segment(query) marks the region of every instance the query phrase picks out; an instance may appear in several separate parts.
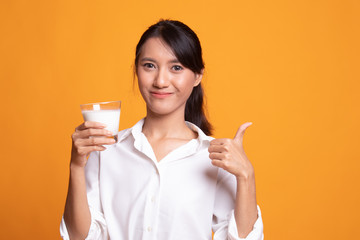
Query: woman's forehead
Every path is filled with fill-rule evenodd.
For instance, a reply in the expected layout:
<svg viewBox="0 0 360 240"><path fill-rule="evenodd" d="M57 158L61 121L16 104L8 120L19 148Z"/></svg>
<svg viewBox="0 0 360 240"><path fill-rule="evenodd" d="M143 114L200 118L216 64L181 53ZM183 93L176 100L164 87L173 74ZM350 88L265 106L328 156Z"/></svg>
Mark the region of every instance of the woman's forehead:
<svg viewBox="0 0 360 240"><path fill-rule="evenodd" d="M177 60L177 58L174 53L174 52L168 44L162 39L158 37L152 37L147 40L142 47L140 55L140 58L147 58L151 56L156 57L161 57L170 58L174 60Z"/></svg>

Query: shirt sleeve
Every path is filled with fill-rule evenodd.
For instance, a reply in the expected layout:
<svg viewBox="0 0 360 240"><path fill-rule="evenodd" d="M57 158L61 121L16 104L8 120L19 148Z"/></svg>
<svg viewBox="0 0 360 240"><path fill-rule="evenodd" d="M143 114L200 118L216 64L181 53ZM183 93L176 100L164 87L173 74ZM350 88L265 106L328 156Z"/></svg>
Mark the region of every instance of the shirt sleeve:
<svg viewBox="0 0 360 240"><path fill-rule="evenodd" d="M107 240L109 239L106 222L102 210L99 192L99 170L100 156L99 152L92 152L89 157L85 169L87 195L87 196L91 218L91 223L87 238L84 240ZM63 217L60 226L60 234L63 240L70 240L64 219Z"/></svg>
<svg viewBox="0 0 360 240"><path fill-rule="evenodd" d="M236 193L236 181L235 177L231 174L220 168L219 167L218 179L217 183L215 200L214 207L213 222L214 240L264 240L263 231L263 226L260 208L257 205L258 213L258 217L254 225L252 230L246 238L242 238L238 237L238 233L234 213Z"/></svg>
<svg viewBox="0 0 360 240"><path fill-rule="evenodd" d="M231 240L262 240L264 239L263 232L263 225L262 221L261 212L259 206L257 206L258 212L258 217L254 225L252 230L248 235L246 238L242 238L238 237L238 233L235 219L234 212L233 210L231 213L229 222L228 233L228 239Z"/></svg>

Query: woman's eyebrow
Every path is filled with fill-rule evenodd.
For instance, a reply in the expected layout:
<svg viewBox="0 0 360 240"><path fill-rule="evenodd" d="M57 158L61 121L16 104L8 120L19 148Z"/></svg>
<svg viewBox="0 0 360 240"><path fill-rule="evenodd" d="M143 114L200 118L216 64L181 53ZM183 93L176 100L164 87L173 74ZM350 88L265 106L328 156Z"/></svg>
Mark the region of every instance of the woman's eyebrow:
<svg viewBox="0 0 360 240"><path fill-rule="evenodd" d="M145 57L143 58L142 59L141 57L140 62L148 61L156 63L157 61L154 59L149 57ZM169 61L167 62L170 63L179 63L181 62L177 59L175 58Z"/></svg>
<svg viewBox="0 0 360 240"><path fill-rule="evenodd" d="M144 61L157 62L153 59L148 57L143 57L145 58L142 58L139 60L143 62Z"/></svg>
<svg viewBox="0 0 360 240"><path fill-rule="evenodd" d="M172 59L174 60L170 60L169 63L179 63L181 62L177 59Z"/></svg>

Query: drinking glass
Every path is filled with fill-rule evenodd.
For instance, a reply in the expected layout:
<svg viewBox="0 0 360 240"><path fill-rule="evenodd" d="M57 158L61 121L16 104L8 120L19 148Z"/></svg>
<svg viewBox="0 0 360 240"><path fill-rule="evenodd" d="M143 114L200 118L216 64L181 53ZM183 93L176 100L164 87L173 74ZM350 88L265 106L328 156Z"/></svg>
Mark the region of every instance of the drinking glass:
<svg viewBox="0 0 360 240"><path fill-rule="evenodd" d="M106 125L106 129L112 132L113 137L117 140L117 136L119 127L120 116L121 106L121 101L112 101L108 102L101 102L95 103L81 104L80 106L84 120L85 121L91 121L98 122L102 123Z"/></svg>

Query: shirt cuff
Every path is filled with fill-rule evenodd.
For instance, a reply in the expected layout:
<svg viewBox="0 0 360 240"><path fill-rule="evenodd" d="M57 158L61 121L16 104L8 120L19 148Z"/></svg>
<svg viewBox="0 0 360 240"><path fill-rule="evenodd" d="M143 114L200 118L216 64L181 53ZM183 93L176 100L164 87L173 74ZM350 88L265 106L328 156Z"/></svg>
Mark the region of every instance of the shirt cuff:
<svg viewBox="0 0 360 240"><path fill-rule="evenodd" d="M90 206L91 218L91 223L88 235L85 240L92 240L96 239L101 240L108 240L109 238L108 234L105 220L102 214L92 210ZM63 217L60 226L60 234L63 240L70 240L64 219Z"/></svg>
<svg viewBox="0 0 360 240"><path fill-rule="evenodd" d="M234 209L231 213L229 221L228 232L228 239L231 240L262 240L264 239L263 232L263 224L262 220L261 213L259 206L257 206L258 213L258 217L254 225L252 230L248 235L246 238L242 238L238 237L238 234L237 227L234 214Z"/></svg>
<svg viewBox="0 0 360 240"><path fill-rule="evenodd" d="M63 216L60 224L60 234L63 240L70 240L67 229L65 223Z"/></svg>

